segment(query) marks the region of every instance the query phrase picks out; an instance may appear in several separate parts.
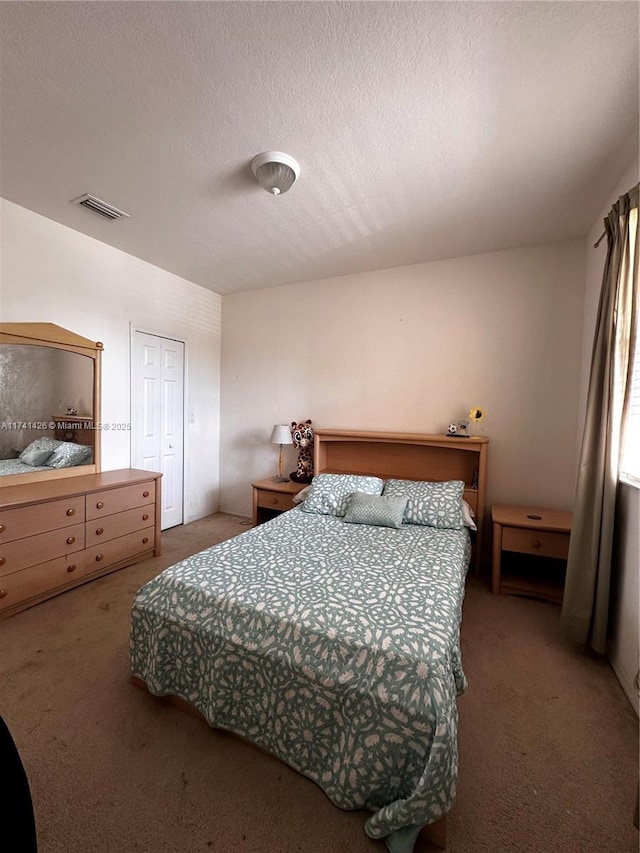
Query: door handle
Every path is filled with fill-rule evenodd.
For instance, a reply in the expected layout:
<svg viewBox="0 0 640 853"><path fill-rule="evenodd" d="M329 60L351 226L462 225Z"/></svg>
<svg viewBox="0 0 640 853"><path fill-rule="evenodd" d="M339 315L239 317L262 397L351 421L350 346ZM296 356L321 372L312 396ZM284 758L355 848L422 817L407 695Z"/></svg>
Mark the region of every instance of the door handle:
<svg viewBox="0 0 640 853"><path fill-rule="evenodd" d="M174 445L173 444L169 444L169 449L173 449L174 447Z"/></svg>

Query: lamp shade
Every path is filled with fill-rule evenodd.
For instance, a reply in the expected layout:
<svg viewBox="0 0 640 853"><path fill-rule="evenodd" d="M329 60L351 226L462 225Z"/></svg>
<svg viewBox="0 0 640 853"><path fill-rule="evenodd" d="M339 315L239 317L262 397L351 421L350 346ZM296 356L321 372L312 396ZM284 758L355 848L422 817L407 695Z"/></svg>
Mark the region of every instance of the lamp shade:
<svg viewBox="0 0 640 853"><path fill-rule="evenodd" d="M285 424L278 424L273 427L271 438L271 442L275 444L291 444L293 443L289 426Z"/></svg>

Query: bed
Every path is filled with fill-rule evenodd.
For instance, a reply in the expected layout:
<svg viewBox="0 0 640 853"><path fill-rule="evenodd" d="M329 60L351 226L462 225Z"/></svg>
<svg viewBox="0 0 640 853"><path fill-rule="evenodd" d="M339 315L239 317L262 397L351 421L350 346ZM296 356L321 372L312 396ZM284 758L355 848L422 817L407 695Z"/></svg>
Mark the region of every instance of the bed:
<svg viewBox="0 0 640 853"><path fill-rule="evenodd" d="M32 473L40 471L53 471L90 464L93 457L93 451L91 446L74 442L60 440L46 436L34 440L23 450L17 458L0 459L0 477Z"/></svg>
<svg viewBox="0 0 640 853"><path fill-rule="evenodd" d="M364 827L370 838L384 838L390 851L411 851L422 827L436 825L442 842L443 820L454 799L457 779L457 697L467 687L460 657L459 636L466 573L472 552L469 529L459 522L456 505L465 498L481 521L484 511L487 440L326 430L315 433L316 478L304 503L273 520L178 563L138 590L133 604L131 635L131 677L155 695L180 697L214 726L228 729L273 754L316 782L338 807L372 812ZM382 505L393 508L395 526L366 523ZM439 502L404 498L403 488L417 495L437 495ZM406 514L427 512L435 527ZM446 505L454 515L439 511Z"/></svg>
<svg viewBox="0 0 640 853"><path fill-rule="evenodd" d="M16 474L21 474L30 473L38 471L45 471L54 470L49 467L42 465L33 466L24 463L18 458L12 458L10 459L0 459L0 476L10 476Z"/></svg>

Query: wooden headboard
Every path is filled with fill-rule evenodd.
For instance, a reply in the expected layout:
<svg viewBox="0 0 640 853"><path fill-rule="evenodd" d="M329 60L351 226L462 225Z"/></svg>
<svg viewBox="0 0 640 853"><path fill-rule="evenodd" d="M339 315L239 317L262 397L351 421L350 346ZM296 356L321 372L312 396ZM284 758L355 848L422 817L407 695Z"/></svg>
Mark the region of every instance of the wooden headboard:
<svg viewBox="0 0 640 853"><path fill-rule="evenodd" d="M475 546L475 569L479 571L482 554L482 536L485 511L488 438L456 437L415 434L326 429L316 429L314 441L314 473L349 473L376 476L386 480L391 478L434 481L461 480L465 483L464 498L476 513L478 530Z"/></svg>

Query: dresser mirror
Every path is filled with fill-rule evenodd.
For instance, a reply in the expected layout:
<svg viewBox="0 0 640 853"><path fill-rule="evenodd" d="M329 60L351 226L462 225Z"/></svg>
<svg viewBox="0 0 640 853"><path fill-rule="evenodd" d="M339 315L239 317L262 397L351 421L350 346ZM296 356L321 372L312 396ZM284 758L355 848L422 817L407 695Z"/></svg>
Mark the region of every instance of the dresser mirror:
<svg viewBox="0 0 640 853"><path fill-rule="evenodd" d="M33 323L0 323L0 487L100 472L100 375L102 344L91 341L53 324Z"/></svg>

